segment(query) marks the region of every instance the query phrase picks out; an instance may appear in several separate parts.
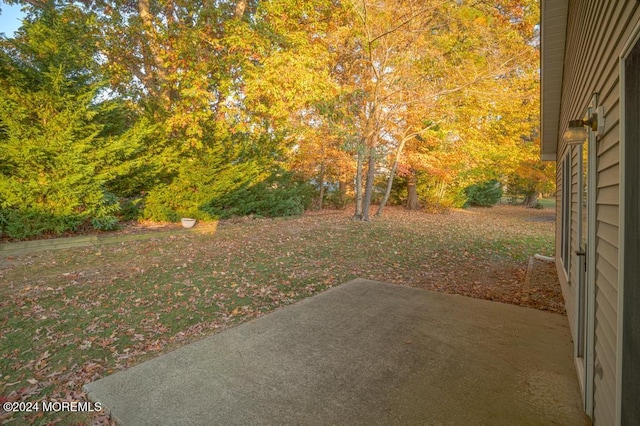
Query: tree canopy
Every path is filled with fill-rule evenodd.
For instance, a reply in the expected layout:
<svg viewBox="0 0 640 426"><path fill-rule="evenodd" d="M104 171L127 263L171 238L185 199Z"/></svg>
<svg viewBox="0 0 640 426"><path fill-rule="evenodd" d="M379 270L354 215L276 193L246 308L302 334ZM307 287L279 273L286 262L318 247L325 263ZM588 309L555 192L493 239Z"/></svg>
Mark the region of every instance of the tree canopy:
<svg viewBox="0 0 640 426"><path fill-rule="evenodd" d="M0 36L0 234L14 238L83 228L111 229L128 219L176 220L184 216L207 219L238 214L284 215L300 213L311 205L344 207L350 198L355 201L355 219L369 220L372 203L378 203L378 215L387 203L403 203L409 208L442 208L463 206L470 185L491 181L507 187L516 198L547 190L552 181L548 166L536 161L539 104L538 3L533 0L474 2L462 0L305 0L294 2L283 0L116 0L80 1L31 0L7 2L23 4L28 16L14 37Z"/></svg>

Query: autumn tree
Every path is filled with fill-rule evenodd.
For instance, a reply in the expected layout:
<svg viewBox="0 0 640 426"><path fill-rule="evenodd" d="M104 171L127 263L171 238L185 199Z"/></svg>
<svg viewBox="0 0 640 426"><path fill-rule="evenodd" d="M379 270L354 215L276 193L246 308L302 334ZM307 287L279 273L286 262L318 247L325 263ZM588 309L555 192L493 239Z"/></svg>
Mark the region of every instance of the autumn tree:
<svg viewBox="0 0 640 426"><path fill-rule="evenodd" d="M291 168L307 179L314 182L318 186L317 208L322 210L326 194L325 187L329 184L338 184L338 204L345 202L346 180L353 175L353 166L350 155L345 151L344 142L339 133L333 126L326 113L313 116L313 123L309 123L305 130L299 133L300 142L292 150L290 162Z"/></svg>
<svg viewBox="0 0 640 426"><path fill-rule="evenodd" d="M421 42L432 27L439 9L445 2L355 2L348 3L355 18L355 24L342 46L346 51L341 54L340 77L346 75L359 94L359 113L356 117L360 132L360 148L357 153L356 198L362 198L362 207L357 202L355 217L364 220L369 220L373 186L378 160L401 120L402 112L413 107L407 100L407 94L416 88L421 77L411 73L421 58ZM367 173L362 197L360 183L365 161ZM420 133L410 129L409 133Z"/></svg>
<svg viewBox="0 0 640 426"><path fill-rule="evenodd" d="M485 92L487 98L503 96L499 80L512 78L518 71L522 59L535 49L521 35L532 29L529 17L533 12L526 7L505 2L492 4L432 0L427 2L401 1L381 2L355 1L348 3L355 22L350 32L345 34L346 40L335 49L341 50L337 76L361 94L356 115L361 141L357 159L356 198L360 190L360 172L367 170L362 206L357 202L355 217L368 221L374 181L380 160L389 159L387 189L377 213L382 213L398 166L403 160L409 173L409 208L417 207L416 174L434 167L419 161L439 161L432 155L416 154L405 157L403 151L408 145L420 150L421 141L428 139L427 133L435 127L447 124L454 134L455 128L474 124L464 120L466 98L475 92ZM449 146L442 154L443 158L452 154Z"/></svg>
<svg viewBox="0 0 640 426"><path fill-rule="evenodd" d="M473 3L460 2L455 6L451 5L446 20L442 21L442 32L434 32L430 40L434 61L423 63L425 73L443 82L442 86L431 87L431 93L436 93L437 100L427 118L437 123L440 134L436 143L409 143L405 148L409 151L403 156L396 152L395 157L404 161L403 168L409 170L408 207L413 208L420 206L416 189L418 184L427 192L422 195L431 203L460 206L465 201L460 196L464 187L483 180L498 179L504 182L506 175L513 171L522 157L523 142L530 139L536 133L537 119L537 83L538 52L536 48L537 7L532 1L519 2Z"/></svg>
<svg viewBox="0 0 640 426"><path fill-rule="evenodd" d="M156 151L160 179L151 187L146 202L147 216L159 219L174 219L180 215L208 217L206 206L228 193L264 179L286 165L294 140L291 129L292 117L320 94L328 92L322 82L327 70L322 61L324 48L316 41L330 12L330 2L303 2L294 4L282 1L253 2L249 1L187 2L138 0L134 1L101 1L88 3L87 12L95 15L101 24L103 35L100 47L114 89L123 96L132 97L153 122L162 123L162 130L151 148Z"/></svg>

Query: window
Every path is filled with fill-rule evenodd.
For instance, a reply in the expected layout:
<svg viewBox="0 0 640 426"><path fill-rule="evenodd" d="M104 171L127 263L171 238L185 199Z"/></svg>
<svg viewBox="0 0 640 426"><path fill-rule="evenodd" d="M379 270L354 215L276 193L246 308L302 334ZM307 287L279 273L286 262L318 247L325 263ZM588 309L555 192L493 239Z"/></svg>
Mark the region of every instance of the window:
<svg viewBox="0 0 640 426"><path fill-rule="evenodd" d="M561 204L561 259L565 270L568 275L570 268L570 248L571 226L571 158L569 154L567 154L562 162L562 170L561 193L562 197Z"/></svg>

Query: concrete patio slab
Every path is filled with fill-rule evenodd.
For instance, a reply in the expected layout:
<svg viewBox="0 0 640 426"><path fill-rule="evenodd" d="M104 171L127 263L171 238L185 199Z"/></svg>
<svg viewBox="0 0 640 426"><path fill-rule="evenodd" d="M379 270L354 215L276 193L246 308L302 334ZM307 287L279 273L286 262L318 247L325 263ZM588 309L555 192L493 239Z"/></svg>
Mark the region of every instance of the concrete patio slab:
<svg viewBox="0 0 640 426"><path fill-rule="evenodd" d="M589 422L582 412L578 386L572 359L572 345L566 317L521 307L363 280L355 280L316 296L84 386L90 398L105 405L119 424L144 425L378 424L466 424L517 425L538 424L583 425Z"/></svg>

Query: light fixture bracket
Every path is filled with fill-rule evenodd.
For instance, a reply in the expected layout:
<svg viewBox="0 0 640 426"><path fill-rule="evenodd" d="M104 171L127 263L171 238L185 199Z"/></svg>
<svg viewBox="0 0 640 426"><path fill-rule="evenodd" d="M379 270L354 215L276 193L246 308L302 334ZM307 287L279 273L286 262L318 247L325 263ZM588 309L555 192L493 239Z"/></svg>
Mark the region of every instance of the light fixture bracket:
<svg viewBox="0 0 640 426"><path fill-rule="evenodd" d="M590 119L591 123L591 129L596 132L596 136L600 136L604 134L605 126L605 121L604 106L598 106L595 110Z"/></svg>
<svg viewBox="0 0 640 426"><path fill-rule="evenodd" d="M584 127L588 127L593 133L594 131L596 137L601 136L604 132L605 125L604 108L603 106L598 106L590 115L588 119L571 120L568 125L568 129L564 133L563 138L568 145L580 145L584 143L588 137L588 133Z"/></svg>

